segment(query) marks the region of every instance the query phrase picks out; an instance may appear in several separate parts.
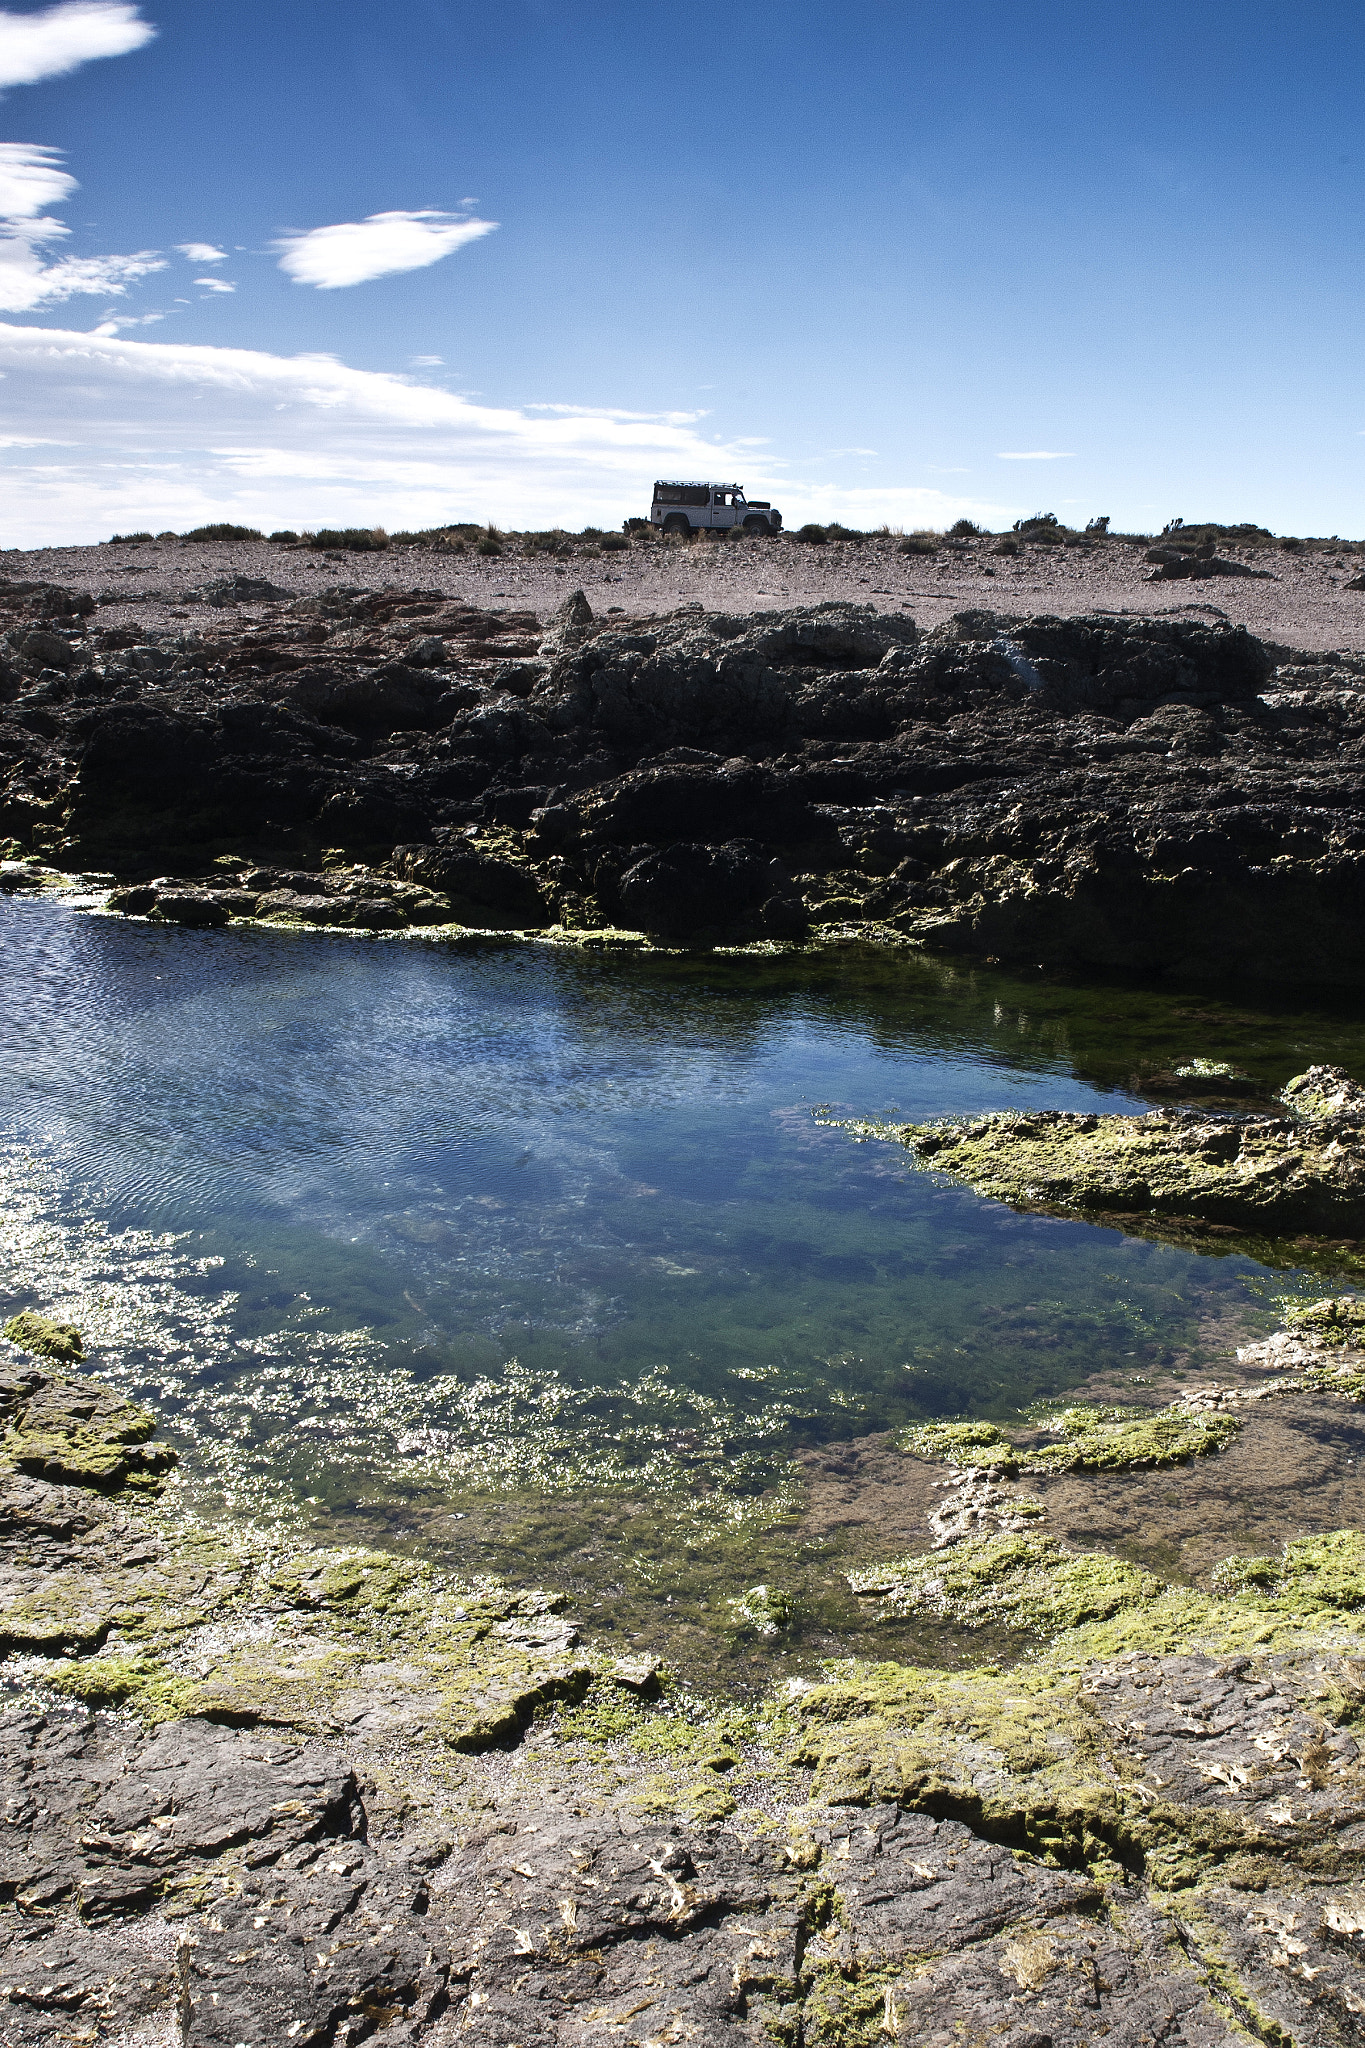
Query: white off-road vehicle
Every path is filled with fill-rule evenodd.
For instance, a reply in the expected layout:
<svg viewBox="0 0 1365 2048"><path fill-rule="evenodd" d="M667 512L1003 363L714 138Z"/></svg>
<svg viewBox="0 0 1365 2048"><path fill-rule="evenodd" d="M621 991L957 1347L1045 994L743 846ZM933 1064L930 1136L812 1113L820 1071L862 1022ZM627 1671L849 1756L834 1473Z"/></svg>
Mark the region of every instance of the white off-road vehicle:
<svg viewBox="0 0 1365 2048"><path fill-rule="evenodd" d="M665 533L689 534L699 529L726 530L738 527L754 535L774 535L782 529L782 514L767 501L747 501L741 485L667 481L655 482L649 521Z"/></svg>

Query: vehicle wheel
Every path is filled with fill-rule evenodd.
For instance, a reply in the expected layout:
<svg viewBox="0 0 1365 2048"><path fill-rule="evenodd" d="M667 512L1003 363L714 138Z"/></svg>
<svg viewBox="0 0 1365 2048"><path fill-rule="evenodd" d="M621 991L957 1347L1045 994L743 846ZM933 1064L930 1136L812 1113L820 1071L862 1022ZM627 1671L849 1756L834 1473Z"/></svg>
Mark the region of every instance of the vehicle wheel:
<svg viewBox="0 0 1365 2048"><path fill-rule="evenodd" d="M673 514L666 518L663 525L663 533L668 534L676 534L686 536L691 534L691 526L685 515Z"/></svg>
<svg viewBox="0 0 1365 2048"><path fill-rule="evenodd" d="M749 515L743 522L745 532L755 536L770 536L771 529L767 520L757 515Z"/></svg>

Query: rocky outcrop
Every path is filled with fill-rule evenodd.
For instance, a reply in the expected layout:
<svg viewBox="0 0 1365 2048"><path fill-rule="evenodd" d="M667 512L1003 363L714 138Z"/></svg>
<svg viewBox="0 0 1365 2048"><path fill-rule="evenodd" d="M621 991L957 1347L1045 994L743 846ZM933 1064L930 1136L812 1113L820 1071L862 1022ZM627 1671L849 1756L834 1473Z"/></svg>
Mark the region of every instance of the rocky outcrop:
<svg viewBox="0 0 1365 2048"><path fill-rule="evenodd" d="M1026 961L1357 985L1365 971L1365 846L1356 821L1365 787L1365 681L1358 661L1266 650L1242 629L1163 618L1020 618L970 611L926 635L907 617L844 604L733 616L687 609L665 619L596 618L577 592L545 634L530 615L477 613L431 593L343 586L288 604L259 591L260 619L249 628L223 622L145 643L93 625L92 599L43 585L0 591L13 619L0 665L0 829L13 837L6 886L23 854L160 889L150 906L169 921L205 924L256 912L252 894L332 901L336 916L282 904L263 913L384 930L430 921L571 932L627 928L672 945L864 937ZM471 857L517 870L490 893L467 867L446 889L436 873ZM429 914L413 914L398 887L425 880ZM272 870L306 878L254 887L247 876ZM350 907L335 905L341 866L351 870Z"/></svg>
<svg viewBox="0 0 1365 2048"><path fill-rule="evenodd" d="M956 1123L888 1129L911 1149L919 1165L954 1174L983 1194L1021 1208L1096 1216L1165 1218L1175 1223L1219 1226L1278 1237L1304 1233L1341 1240L1365 1240L1365 1092L1338 1068L1316 1067L1286 1085L1284 1101L1300 1114L1265 1116L1163 1108L1140 1116L1038 1111L997 1113Z"/></svg>

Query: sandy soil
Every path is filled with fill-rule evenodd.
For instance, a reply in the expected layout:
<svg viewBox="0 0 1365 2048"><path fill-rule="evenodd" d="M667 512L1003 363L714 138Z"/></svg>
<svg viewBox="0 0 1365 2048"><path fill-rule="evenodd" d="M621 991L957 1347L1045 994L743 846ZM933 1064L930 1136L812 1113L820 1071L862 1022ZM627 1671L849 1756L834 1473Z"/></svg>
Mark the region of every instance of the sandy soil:
<svg viewBox="0 0 1365 2048"><path fill-rule="evenodd" d="M545 620L574 588L583 587L594 610L648 615L699 602L707 611L747 611L849 599L911 614L928 628L962 609L979 606L1014 614L1090 612L1204 618L1244 624L1263 639L1305 649L1365 652L1365 593L1343 587L1362 570L1362 558L1346 548L1294 555L1274 548L1224 553L1270 572L1272 580L1224 578L1196 583L1150 582L1143 546L1112 539L1088 549L1025 546L1016 557L994 555L991 540L942 547L936 556L903 556L893 540L811 546L786 536L775 541L632 544L631 551L605 555L586 547L565 561L514 553L491 559L407 547L380 554L327 555L264 543L109 543L92 547L0 552L0 578L46 580L92 590L105 599L98 623L187 630L185 620L223 618L193 599L195 587L238 573L269 581L292 594L314 593L333 585L418 587L491 609L533 611Z"/></svg>

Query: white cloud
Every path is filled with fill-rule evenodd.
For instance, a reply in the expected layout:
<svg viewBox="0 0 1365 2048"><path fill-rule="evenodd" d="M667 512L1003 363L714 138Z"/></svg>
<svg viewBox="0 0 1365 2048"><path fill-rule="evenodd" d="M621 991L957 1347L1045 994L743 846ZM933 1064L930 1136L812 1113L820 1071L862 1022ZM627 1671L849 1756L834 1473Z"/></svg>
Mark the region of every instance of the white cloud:
<svg viewBox="0 0 1365 2048"><path fill-rule="evenodd" d="M211 293L226 294L235 293L236 285L225 280L209 277L193 280L196 284Z"/></svg>
<svg viewBox="0 0 1365 2048"><path fill-rule="evenodd" d="M18 14L0 10L0 89L63 75L89 61L131 53L155 37L157 30L140 17L138 7L119 0L67 0L35 13Z"/></svg>
<svg viewBox="0 0 1365 2048"><path fill-rule="evenodd" d="M123 296L129 284L166 267L155 251L87 258L67 258L48 264L40 253L40 243L67 231L57 222L31 224L47 230L46 234L23 233L6 235L0 229L0 312L27 312L83 295Z"/></svg>
<svg viewBox="0 0 1365 2048"><path fill-rule="evenodd" d="M1010 461L1050 461L1064 459L1074 459L1074 451L1036 451L999 452L996 459Z"/></svg>
<svg viewBox="0 0 1365 2048"><path fill-rule="evenodd" d="M62 203L77 189L77 180L61 167L61 152L44 146L4 141L0 146L0 217L9 222L37 218L46 207Z"/></svg>
<svg viewBox="0 0 1365 2048"><path fill-rule="evenodd" d="M77 181L61 167L60 152L40 145L0 143L0 311L27 312L83 294L123 296L128 284L165 267L157 252L63 259L51 264L41 252L48 245L64 239L70 232L62 222L41 212L43 207L67 199L77 188Z"/></svg>
<svg viewBox="0 0 1365 2048"><path fill-rule="evenodd" d="M192 264L213 264L229 260L227 252L220 250L213 245L200 242L191 242L177 246L179 252Z"/></svg>
<svg viewBox="0 0 1365 2048"><path fill-rule="evenodd" d="M441 356L433 354L415 355L409 359L410 367L417 368L424 368L442 366L444 361Z"/></svg>
<svg viewBox="0 0 1365 2048"><path fill-rule="evenodd" d="M36 441L69 443L74 418L82 420L82 445L15 450L0 459L11 542L26 546L87 540L129 528L180 528L220 517L268 528L384 523L393 530L474 517L514 526L606 524L647 509L652 479L667 474L734 476L781 506L789 521L837 517L850 525L944 525L965 514L998 524L1018 516L1019 508L987 505L912 486L863 491L783 478L771 460L759 471L752 451L700 438L700 415L495 407L408 377L356 370L328 355L293 356L0 323L0 374L6 378L7 430Z"/></svg>
<svg viewBox="0 0 1365 2048"><path fill-rule="evenodd" d="M428 267L458 248L493 231L497 223L425 210L416 212L394 211L372 215L362 222L337 224L282 237L275 245L280 254L280 268L297 282L328 290L352 286L381 276Z"/></svg>
<svg viewBox="0 0 1365 2048"><path fill-rule="evenodd" d="M139 316L129 315L112 317L103 321L91 331L94 335L102 337L114 336L124 329L159 323L167 316L162 312L156 311Z"/></svg>

